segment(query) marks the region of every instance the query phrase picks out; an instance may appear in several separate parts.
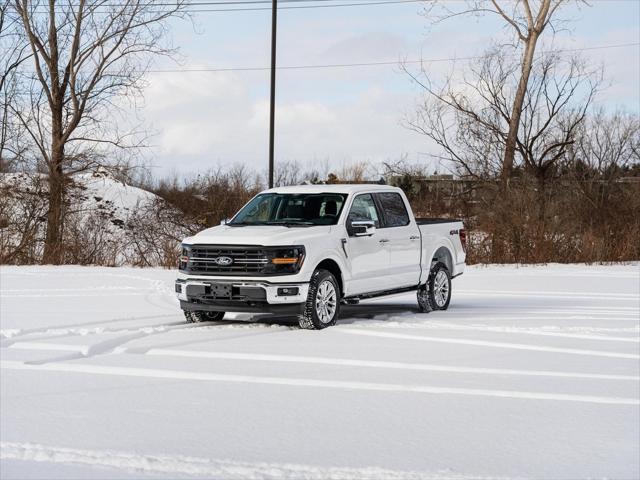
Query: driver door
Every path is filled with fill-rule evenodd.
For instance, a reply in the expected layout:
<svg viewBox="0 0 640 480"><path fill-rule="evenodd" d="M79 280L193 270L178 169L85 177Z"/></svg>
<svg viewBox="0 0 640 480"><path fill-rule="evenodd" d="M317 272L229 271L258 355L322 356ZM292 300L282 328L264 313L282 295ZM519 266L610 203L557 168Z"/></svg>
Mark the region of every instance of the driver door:
<svg viewBox="0 0 640 480"><path fill-rule="evenodd" d="M346 221L346 225L349 236L345 248L348 253L348 258L351 268L351 278L347 293L349 295L379 291L387 289L386 275L389 265L389 253L381 239L380 235L375 232L371 235L361 236L356 236L350 227L351 221L373 221L377 229L380 225L380 216L372 195L367 193L357 195L352 202Z"/></svg>

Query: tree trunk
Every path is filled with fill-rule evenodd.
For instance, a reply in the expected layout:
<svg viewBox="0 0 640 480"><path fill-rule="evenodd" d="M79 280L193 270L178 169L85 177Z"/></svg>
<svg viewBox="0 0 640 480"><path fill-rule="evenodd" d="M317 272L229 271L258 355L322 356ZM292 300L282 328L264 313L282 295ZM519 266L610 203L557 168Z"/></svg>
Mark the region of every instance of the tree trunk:
<svg viewBox="0 0 640 480"><path fill-rule="evenodd" d="M509 184L509 180L513 169L518 133L523 105L531 71L536 46L539 34L532 30L528 37L522 65L521 75L512 108L502 167L501 176L501 187L503 192L507 191Z"/></svg>
<svg viewBox="0 0 640 480"><path fill-rule="evenodd" d="M53 146L49 171L48 184L49 188L48 197L47 225L43 258L43 264L58 264L62 263L63 209L64 203L65 179L62 167L64 159L64 147L61 145Z"/></svg>

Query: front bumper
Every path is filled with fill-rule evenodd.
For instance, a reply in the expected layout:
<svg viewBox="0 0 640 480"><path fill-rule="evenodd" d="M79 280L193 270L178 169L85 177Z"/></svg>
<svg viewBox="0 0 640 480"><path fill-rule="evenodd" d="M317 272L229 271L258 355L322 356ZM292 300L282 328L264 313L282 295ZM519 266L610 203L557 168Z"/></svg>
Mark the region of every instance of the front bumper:
<svg viewBox="0 0 640 480"><path fill-rule="evenodd" d="M300 314L306 301L309 287L309 283L276 283L261 281L254 281L202 279L178 278L175 284L176 295L183 310L198 311L255 312L290 314Z"/></svg>

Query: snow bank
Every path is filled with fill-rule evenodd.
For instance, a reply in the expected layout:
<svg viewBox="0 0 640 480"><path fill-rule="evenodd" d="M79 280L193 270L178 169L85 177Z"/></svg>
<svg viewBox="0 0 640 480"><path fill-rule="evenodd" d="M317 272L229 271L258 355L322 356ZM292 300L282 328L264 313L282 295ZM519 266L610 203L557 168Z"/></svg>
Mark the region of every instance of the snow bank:
<svg viewBox="0 0 640 480"><path fill-rule="evenodd" d="M67 186L66 220L64 234L65 263L117 265L129 264L145 266L163 265L167 261L173 265L180 239L188 233L185 229L172 220L179 217L179 213L154 193L120 182L104 169L93 172L74 175ZM39 174L7 173L0 175L0 190L2 197L0 204L0 256L7 263L32 263L42 255L46 223L47 189L46 176Z"/></svg>

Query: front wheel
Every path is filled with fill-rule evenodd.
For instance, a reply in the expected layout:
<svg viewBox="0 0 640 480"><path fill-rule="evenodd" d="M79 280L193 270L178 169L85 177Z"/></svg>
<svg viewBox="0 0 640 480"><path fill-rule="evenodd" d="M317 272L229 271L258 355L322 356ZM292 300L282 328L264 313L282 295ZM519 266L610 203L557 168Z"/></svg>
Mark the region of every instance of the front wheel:
<svg viewBox="0 0 640 480"><path fill-rule="evenodd" d="M219 321L223 319L225 312L203 311L186 311L185 309L184 313L187 323L198 323L212 321Z"/></svg>
<svg viewBox="0 0 640 480"><path fill-rule="evenodd" d="M310 282L307 300L303 312L299 317L299 324L301 328L308 329L322 329L334 325L338 317L340 304L340 289L337 281L333 274L329 271L320 269L315 271Z"/></svg>
<svg viewBox="0 0 640 480"><path fill-rule="evenodd" d="M435 310L446 310L449 305L451 297L451 277L448 269L443 263L438 262L431 269L427 283L419 288L417 294L418 305L421 312L429 312Z"/></svg>

